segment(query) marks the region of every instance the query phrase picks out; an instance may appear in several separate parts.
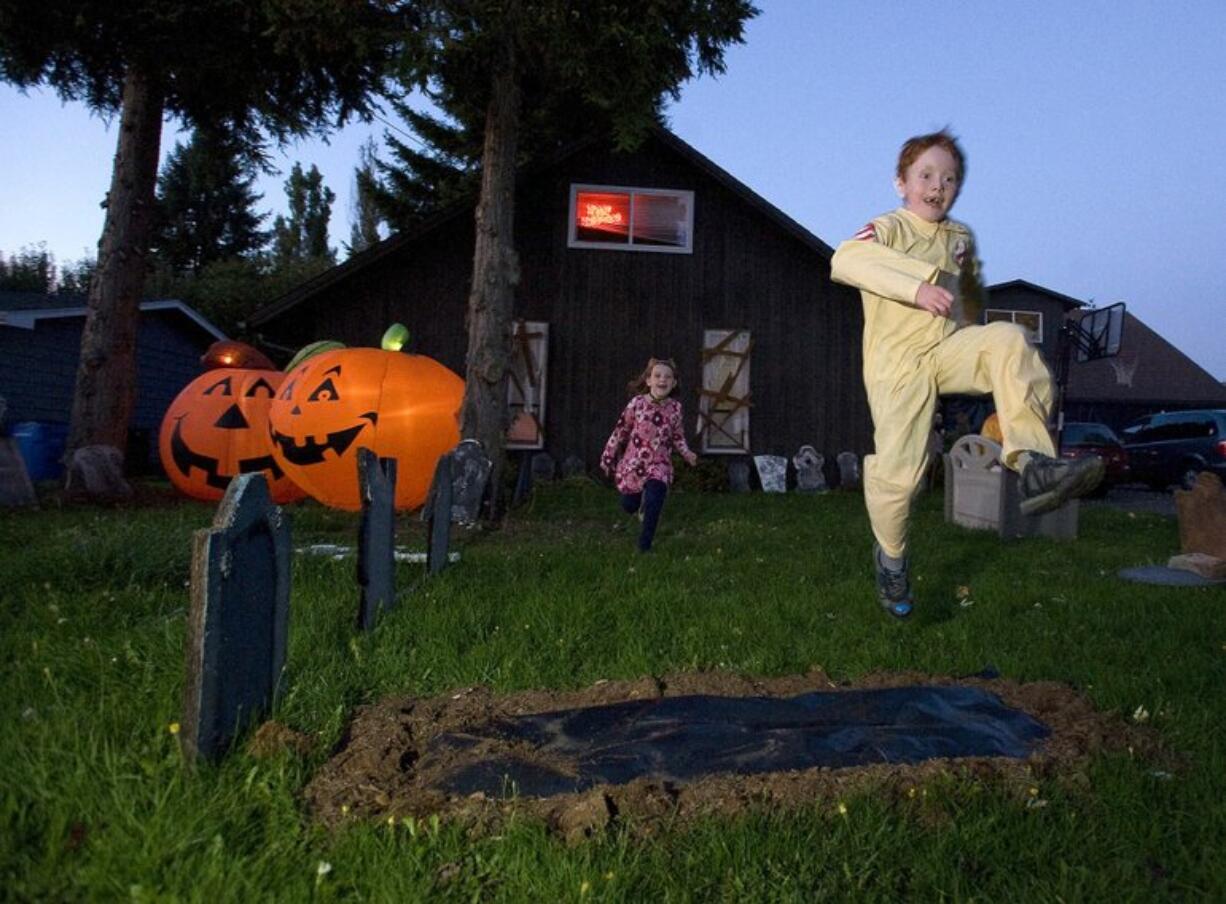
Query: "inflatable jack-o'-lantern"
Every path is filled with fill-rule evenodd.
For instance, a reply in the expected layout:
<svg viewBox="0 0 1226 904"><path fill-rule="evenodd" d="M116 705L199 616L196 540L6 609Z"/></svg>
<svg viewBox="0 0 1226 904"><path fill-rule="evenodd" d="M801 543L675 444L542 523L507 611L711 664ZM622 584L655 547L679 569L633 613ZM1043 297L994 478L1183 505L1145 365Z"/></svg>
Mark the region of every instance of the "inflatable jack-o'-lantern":
<svg viewBox="0 0 1226 904"><path fill-rule="evenodd" d="M331 507L354 510L361 508L356 449L369 448L378 456L397 459L395 507L404 511L424 504L437 461L459 442L458 416L465 385L455 373L429 357L395 351L404 340L393 327L385 338L384 348L346 348L322 351L291 369L268 413L275 458L286 473L315 499Z"/></svg>
<svg viewBox="0 0 1226 904"><path fill-rule="evenodd" d="M267 417L268 408L285 377L282 372L275 370L218 367L207 371L186 386L167 409L160 428L159 451L163 467L174 486L188 496L207 501L220 501L232 477L262 470L268 482L271 496L277 504L295 501L306 496L285 474L273 457Z"/></svg>

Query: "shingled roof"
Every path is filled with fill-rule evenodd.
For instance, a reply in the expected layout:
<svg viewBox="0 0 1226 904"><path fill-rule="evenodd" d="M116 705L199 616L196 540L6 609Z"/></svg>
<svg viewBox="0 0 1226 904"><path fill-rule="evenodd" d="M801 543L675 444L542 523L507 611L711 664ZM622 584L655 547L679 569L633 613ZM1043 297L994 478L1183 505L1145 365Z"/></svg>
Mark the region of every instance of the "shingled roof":
<svg viewBox="0 0 1226 904"><path fill-rule="evenodd" d="M1116 357L1071 365L1067 392L1070 399L1085 401L1148 403L1158 407L1174 402L1217 407L1226 406L1226 386L1131 313L1125 313L1121 351ZM1081 316L1081 311L1070 316Z"/></svg>

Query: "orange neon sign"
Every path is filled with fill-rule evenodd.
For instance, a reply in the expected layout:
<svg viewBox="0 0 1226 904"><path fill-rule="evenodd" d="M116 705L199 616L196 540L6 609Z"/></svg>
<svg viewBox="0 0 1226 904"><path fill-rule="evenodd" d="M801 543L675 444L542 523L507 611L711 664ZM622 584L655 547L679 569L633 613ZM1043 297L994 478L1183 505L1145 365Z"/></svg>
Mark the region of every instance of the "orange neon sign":
<svg viewBox="0 0 1226 904"><path fill-rule="evenodd" d="M625 221L622 213L614 210L613 205L592 203L588 202L584 206L584 212L579 218L580 225L586 228L593 228L611 225L624 225Z"/></svg>

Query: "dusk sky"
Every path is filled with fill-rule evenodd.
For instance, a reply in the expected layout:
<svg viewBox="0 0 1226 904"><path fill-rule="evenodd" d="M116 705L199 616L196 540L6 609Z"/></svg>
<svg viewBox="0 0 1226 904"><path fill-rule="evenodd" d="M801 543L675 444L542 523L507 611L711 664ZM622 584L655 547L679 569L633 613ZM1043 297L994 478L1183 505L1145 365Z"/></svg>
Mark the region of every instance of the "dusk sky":
<svg viewBox="0 0 1226 904"><path fill-rule="evenodd" d="M1131 311L1220 380L1226 380L1226 214L1226 4L1217 0L1160 3L1123 0L1010 3L758 0L763 13L748 25L745 45L729 49L726 75L689 82L667 116L680 137L832 246L852 234L870 218L897 205L891 179L899 145L907 136L947 126L960 138L968 156L967 180L953 216L974 228L988 283L1023 279L1098 306L1124 300ZM7 255L42 242L60 263L94 255L102 224L101 201L108 187L117 131L79 104L64 105L49 88L22 93L0 84L0 251ZM318 165L335 194L331 234L337 247L348 237L353 174L359 144L370 134L380 140L386 124L348 127L327 145L300 142L272 155L283 173L260 180L266 210L284 211L283 183L294 161ZM163 133L163 154L174 146L173 123Z"/></svg>

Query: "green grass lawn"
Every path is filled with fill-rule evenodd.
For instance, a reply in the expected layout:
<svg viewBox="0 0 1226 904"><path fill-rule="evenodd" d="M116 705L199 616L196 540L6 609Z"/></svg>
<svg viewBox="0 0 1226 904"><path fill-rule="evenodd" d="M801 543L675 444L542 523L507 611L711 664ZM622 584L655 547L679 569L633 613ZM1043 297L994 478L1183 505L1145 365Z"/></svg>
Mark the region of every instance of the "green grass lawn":
<svg viewBox="0 0 1226 904"><path fill-rule="evenodd" d="M1221 900L1226 898L1226 590L1146 587L1117 579L1119 568L1163 562L1179 549L1175 520L1099 507L1084 509L1077 542L1013 541L943 524L939 497L925 497L916 515L913 548L917 612L909 623L892 622L873 600L867 521L859 495L673 494L652 555L634 553L636 523L617 512L612 491L578 481L543 488L498 531L454 533L463 560L401 602L369 636L351 630L357 604L354 562L295 557L286 692L274 718L317 739L314 752L256 759L239 749L217 766L185 770L171 726L180 719L191 534L210 524L214 507L189 502L121 510L82 508L0 514L0 900L248 901L253 900L815 900ZM933 784L913 807L859 791L836 810L826 801L798 813L765 812L670 827L646 841L621 828L571 848L525 817L476 840L446 821L351 826L331 836L309 822L300 804L300 791L339 740L353 707L392 694L428 696L479 683L500 690L585 687L598 680L722 668L767 676L803 672L817 664L838 681L882 669L965 675L991 666L1016 681L1054 680L1078 687L1100 708L1131 718L1139 707L1184 765L1175 771L1120 752L1092 761L1084 788L1044 787L1045 808L1028 808L1006 789L951 776ZM357 517L306 505L292 507L295 544L355 541ZM399 542L422 547L422 525L405 516ZM407 588L421 567L404 565L399 584Z"/></svg>

